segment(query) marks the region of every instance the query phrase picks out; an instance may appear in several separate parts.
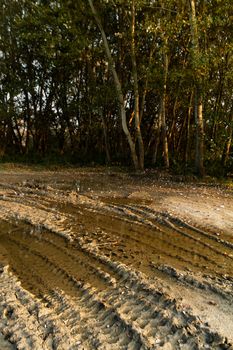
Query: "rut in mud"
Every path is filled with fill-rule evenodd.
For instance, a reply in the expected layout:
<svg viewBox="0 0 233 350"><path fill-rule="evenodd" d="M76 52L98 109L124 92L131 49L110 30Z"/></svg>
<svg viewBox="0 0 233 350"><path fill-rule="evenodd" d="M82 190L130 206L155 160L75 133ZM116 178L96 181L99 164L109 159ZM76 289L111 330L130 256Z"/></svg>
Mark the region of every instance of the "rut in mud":
<svg viewBox="0 0 233 350"><path fill-rule="evenodd" d="M1 276L0 310L1 314L0 331L8 341L19 349L223 349L231 348L233 324L233 236L198 228L165 212L153 209L149 202L131 198L102 196L75 188L63 188L52 183L24 181L16 184L2 185L0 204L0 254L2 263Z"/></svg>

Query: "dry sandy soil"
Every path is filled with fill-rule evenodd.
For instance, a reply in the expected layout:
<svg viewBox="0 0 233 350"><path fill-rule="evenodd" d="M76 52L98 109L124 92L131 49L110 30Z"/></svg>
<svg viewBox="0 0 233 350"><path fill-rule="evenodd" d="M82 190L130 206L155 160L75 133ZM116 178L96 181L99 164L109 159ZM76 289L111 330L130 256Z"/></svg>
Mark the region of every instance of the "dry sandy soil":
<svg viewBox="0 0 233 350"><path fill-rule="evenodd" d="M136 176L104 169L72 169L52 171L39 171L23 168L9 168L0 172L0 349L65 349L117 349L165 349L232 349L233 339L233 191L231 187L180 181L176 182L167 175L162 176L155 172L140 176Z"/></svg>

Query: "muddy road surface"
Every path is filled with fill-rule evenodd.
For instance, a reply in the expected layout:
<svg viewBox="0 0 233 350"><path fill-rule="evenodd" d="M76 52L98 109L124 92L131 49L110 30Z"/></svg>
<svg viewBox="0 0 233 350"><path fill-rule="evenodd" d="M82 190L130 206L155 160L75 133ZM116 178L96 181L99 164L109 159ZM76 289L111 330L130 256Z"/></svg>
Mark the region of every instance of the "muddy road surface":
<svg viewBox="0 0 233 350"><path fill-rule="evenodd" d="M122 173L101 169L64 170L60 171L33 171L29 169L15 169L1 172L0 189L0 349L65 349L133 349L232 349L233 339L233 202L232 189L197 183L172 182L169 176L162 178L156 173L137 177Z"/></svg>

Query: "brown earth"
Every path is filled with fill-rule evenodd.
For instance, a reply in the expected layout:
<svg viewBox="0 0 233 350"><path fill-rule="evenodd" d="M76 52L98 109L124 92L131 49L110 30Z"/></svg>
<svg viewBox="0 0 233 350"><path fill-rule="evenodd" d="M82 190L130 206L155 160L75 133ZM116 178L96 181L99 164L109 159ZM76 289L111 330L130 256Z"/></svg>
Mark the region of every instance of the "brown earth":
<svg viewBox="0 0 233 350"><path fill-rule="evenodd" d="M44 171L15 168L1 171L0 196L0 349L130 349L229 349L233 343L233 194L231 187L202 184L195 181L186 183L184 178L171 178L166 173L162 176L157 172L136 176L104 169L91 169Z"/></svg>

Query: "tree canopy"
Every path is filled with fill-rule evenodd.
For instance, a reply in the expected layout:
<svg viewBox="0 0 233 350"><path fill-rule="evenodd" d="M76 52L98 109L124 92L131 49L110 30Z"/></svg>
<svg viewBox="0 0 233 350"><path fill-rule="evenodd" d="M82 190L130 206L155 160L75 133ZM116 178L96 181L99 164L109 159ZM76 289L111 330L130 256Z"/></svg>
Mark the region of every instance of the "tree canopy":
<svg viewBox="0 0 233 350"><path fill-rule="evenodd" d="M153 166L171 167L177 171L189 169L203 175L205 171L230 171L233 167L232 131L233 127L233 19L232 2L228 0L104 0L97 1L48 0L0 0L0 155L2 159L15 158L28 160L49 158L80 163L91 162L133 165L138 171Z"/></svg>

